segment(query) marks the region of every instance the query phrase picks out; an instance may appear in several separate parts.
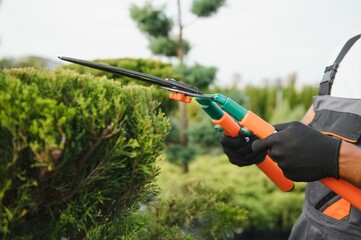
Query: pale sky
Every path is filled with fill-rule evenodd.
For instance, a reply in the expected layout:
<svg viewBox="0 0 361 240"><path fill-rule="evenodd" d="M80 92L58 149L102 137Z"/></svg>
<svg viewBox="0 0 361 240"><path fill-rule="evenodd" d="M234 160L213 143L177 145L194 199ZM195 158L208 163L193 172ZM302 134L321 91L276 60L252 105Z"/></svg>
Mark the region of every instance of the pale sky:
<svg viewBox="0 0 361 240"><path fill-rule="evenodd" d="M259 82L265 79L283 78L292 73L297 73L299 83L316 83L321 79L324 68L331 58L333 52L340 43L361 32L361 0L256 0L252 1L238 0L227 0L227 5L216 15L210 18L194 20L193 16L188 13L190 0L183 0L184 22L189 24L185 29L184 36L191 42L192 50L186 60L190 63L196 62L208 66L218 67L217 82L225 85L235 73L240 74L244 82ZM148 43L129 16L129 7L131 3L143 4L143 0L38 0L3 0L0 6L0 57L19 57L29 55L37 55L58 61L57 56L67 56L91 60L98 58L120 58L127 57L160 59L152 56L147 48ZM167 12L174 15L176 0L166 1L157 0L156 3L168 3Z"/></svg>

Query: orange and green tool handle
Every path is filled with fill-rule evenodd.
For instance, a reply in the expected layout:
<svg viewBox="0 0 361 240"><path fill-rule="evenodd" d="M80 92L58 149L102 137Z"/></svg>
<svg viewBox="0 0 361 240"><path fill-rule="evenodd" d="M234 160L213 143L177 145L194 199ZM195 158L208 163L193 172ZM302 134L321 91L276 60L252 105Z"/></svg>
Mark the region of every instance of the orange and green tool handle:
<svg viewBox="0 0 361 240"><path fill-rule="evenodd" d="M236 137L241 130L247 135L252 134L244 128L243 128L227 113L222 110L217 104L213 102L209 99L201 98L195 98L201 105L208 115L213 119L213 123L217 126L221 127L226 135L233 137ZM281 169L267 156L266 156L265 160L258 164L256 164L259 169L273 182L276 184L279 189L286 192L291 191L294 187L294 183L290 180L285 177Z"/></svg>
<svg viewBox="0 0 361 240"><path fill-rule="evenodd" d="M224 111L224 107L233 111L229 112L235 119L239 120L239 124L260 138L265 138L275 132L275 130L273 126L252 112L246 110L242 107L229 98L224 101L224 96L222 96L218 99L222 99L221 103L221 107ZM353 185L341 179L337 179L328 177L320 180L320 182L356 207L361 210L361 190ZM239 110L236 114L234 109L237 109L237 104L239 106Z"/></svg>

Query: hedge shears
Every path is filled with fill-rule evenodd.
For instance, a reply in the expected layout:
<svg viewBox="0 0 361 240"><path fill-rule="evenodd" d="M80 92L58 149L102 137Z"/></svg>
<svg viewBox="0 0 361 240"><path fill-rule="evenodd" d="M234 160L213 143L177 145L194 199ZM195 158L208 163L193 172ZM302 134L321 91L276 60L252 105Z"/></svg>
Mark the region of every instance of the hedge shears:
<svg viewBox="0 0 361 240"><path fill-rule="evenodd" d="M188 84L177 81L173 79L166 79L127 69L112 66L100 63L67 57L58 57L62 60L104 71L140 80L157 86L170 92L169 97L174 100L189 103L194 99L200 104L202 109L212 118L212 122L216 125L216 129L223 131L227 136L236 137L241 130L245 135L249 135L253 134L259 138L265 138L275 132L275 128L257 115L241 106L230 98L219 93L213 94L204 94L197 88ZM325 178L320 180L323 184L361 210L361 190L341 179L329 178ZM256 164L259 169L281 190L286 192L291 191L294 187L294 183L285 177L282 171L274 161L267 155L265 159L260 163Z"/></svg>

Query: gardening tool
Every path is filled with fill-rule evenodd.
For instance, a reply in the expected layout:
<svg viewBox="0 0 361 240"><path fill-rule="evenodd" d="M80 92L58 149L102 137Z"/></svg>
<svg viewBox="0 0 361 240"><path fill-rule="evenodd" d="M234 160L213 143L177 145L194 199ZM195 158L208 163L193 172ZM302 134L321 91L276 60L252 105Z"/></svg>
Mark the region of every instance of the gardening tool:
<svg viewBox="0 0 361 240"><path fill-rule="evenodd" d="M252 112L247 110L231 99L219 93L213 94L204 94L196 87L171 79L165 79L131 70L94 62L67 57L58 57L62 60L112 73L136 79L160 86L162 88L171 92L169 97L174 100L190 103L193 97L199 103L204 111L213 119L212 122L216 125L216 129L221 130L228 136L235 137L241 131L247 135L253 134L260 138L264 138L276 132L273 126ZM343 180L339 180L332 178L326 178L321 180L322 183L355 206L361 210L361 190ZM282 171L270 157L267 155L264 161L256 165L262 171L283 191L291 191L294 187L294 183L283 175Z"/></svg>

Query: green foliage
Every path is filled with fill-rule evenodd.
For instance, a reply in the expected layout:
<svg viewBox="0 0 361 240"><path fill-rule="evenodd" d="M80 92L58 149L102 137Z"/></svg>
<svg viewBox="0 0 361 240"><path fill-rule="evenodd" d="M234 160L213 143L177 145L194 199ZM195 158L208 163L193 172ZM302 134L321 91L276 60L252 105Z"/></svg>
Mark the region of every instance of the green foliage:
<svg viewBox="0 0 361 240"><path fill-rule="evenodd" d="M208 17L214 14L225 4L226 0L193 0L191 9L192 13L193 13L199 17Z"/></svg>
<svg viewBox="0 0 361 240"><path fill-rule="evenodd" d="M270 115L274 112L276 100L277 91L277 87L269 85L263 86L262 87L249 85L245 87L245 94L248 98L248 100L246 104L247 108L251 110L255 113L261 117L266 120L270 118Z"/></svg>
<svg viewBox="0 0 361 240"><path fill-rule="evenodd" d="M273 117L275 114L275 110L279 112L282 107L282 105L286 104L282 114L285 116L288 113L284 110L292 110L297 108L296 112L299 112L293 116L298 116L302 115L300 109L303 109L303 113L311 106L312 102L312 97L316 95L318 90L318 86L304 86L298 89L295 85L295 80L291 79L285 86L281 86L278 84L274 84L266 83L262 86L255 86L249 85L245 87L244 93L247 98L245 105L246 108L249 109L268 121L272 118L276 120L284 121L279 116L277 119ZM292 119L295 120L300 120L298 119Z"/></svg>
<svg viewBox="0 0 361 240"><path fill-rule="evenodd" d="M164 8L157 8L153 6L149 1L143 7L139 7L134 4L130 7L130 13L132 18L137 24L140 30L148 35L157 37L162 36L168 36L170 31L173 26L172 20L166 16L164 12Z"/></svg>
<svg viewBox="0 0 361 240"><path fill-rule="evenodd" d="M188 141L188 145L189 146L185 147L179 143L179 124L176 118L171 118L171 130L167 138L167 148L165 152L166 154L167 160L178 165L186 163L190 163L191 161L195 160L198 155L206 153L216 154L220 153L219 149L214 147L219 146L219 140L222 134L214 130L214 125L209 117L200 107L195 101L188 105L187 112L188 116L189 124L187 131Z"/></svg>
<svg viewBox="0 0 361 240"><path fill-rule="evenodd" d="M149 48L153 54L158 55L170 57L176 57L177 55L178 48L180 44L178 39L175 39L167 37L154 37L150 39ZM188 41L183 40L183 53L186 54L190 51L190 45Z"/></svg>
<svg viewBox="0 0 361 240"><path fill-rule="evenodd" d="M305 109L307 109L312 105L313 99L314 96L318 95L318 85L304 85L302 88L302 90L298 92L297 99L297 103L293 104L295 105L289 105L292 107L297 106L298 103L302 103L304 105ZM287 97L286 99L288 99Z"/></svg>
<svg viewBox="0 0 361 240"><path fill-rule="evenodd" d="M283 91L284 99L289 102L291 108L295 108L299 104L303 105L305 109L308 109L311 105L313 100L313 96L317 95L318 93L318 85L306 85L304 86L300 89L297 88L296 83L296 76L295 74L291 74L288 80L288 84L282 89Z"/></svg>
<svg viewBox="0 0 361 240"><path fill-rule="evenodd" d="M135 239L133 240L142 239L146 239L153 240L151 239L164 240L170 240L168 239L177 240L196 240L195 238L188 234L183 231L180 227L176 226L163 225L156 222L151 222L150 225L149 225L138 234L134 237L127 239Z"/></svg>
<svg viewBox="0 0 361 240"><path fill-rule="evenodd" d="M174 74L174 70L171 64L166 64L159 61L144 59L119 58L121 59L110 59L94 60L97 62L113 66L132 70L164 78L171 78ZM133 84L149 86L149 84L141 81L118 75L79 65L73 64L69 64L61 67L61 68L70 69L80 73L84 73L91 74L95 76L105 76L110 79L113 79L120 82L123 85ZM160 104L160 107L167 115L177 107L177 105L175 101L169 99L169 93L156 87L152 91L154 98L158 100Z"/></svg>
<svg viewBox="0 0 361 240"><path fill-rule="evenodd" d="M197 147L195 146L190 145L186 146L186 147L180 144L179 143L179 128L176 122L172 120L172 128L170 132L170 137L167 138L167 147L165 151L168 162L169 161L177 165L186 164L194 160L196 156L197 152Z"/></svg>
<svg viewBox="0 0 361 240"><path fill-rule="evenodd" d="M189 146L185 147L178 143L173 143L175 144L170 144L167 146L166 153L167 159L171 162L176 164L179 165L186 163L188 163L194 160L196 156L197 151L195 147Z"/></svg>
<svg viewBox="0 0 361 240"><path fill-rule="evenodd" d="M41 57L35 56L28 56L17 59L15 58L6 58L0 59L0 69L12 68L19 67L26 67L43 68L47 68L49 63L49 60Z"/></svg>
<svg viewBox="0 0 361 240"><path fill-rule="evenodd" d="M189 126L188 131L189 141L189 145L196 148L197 154L218 154L222 152L219 146L219 140L221 137L221 132L215 131L214 126L209 117L204 114L202 121L195 123L193 123Z"/></svg>
<svg viewBox="0 0 361 240"><path fill-rule="evenodd" d="M218 135L214 130L210 120L208 116L204 114L197 103L193 103L188 108L189 113L188 117L192 123L188 132L189 134L190 143L187 148L178 143L179 133L179 129L177 121L173 119L171 131L167 139L167 159L177 164L182 163L187 163L194 159L197 153L202 153L204 148L206 149L215 145L218 141ZM165 64L157 61L142 59L111 59L109 60L96 60L99 62L113 66L120 67L164 78L169 78L182 79L202 89L207 88L214 78L216 73L216 69L212 67L205 67L198 64L192 67L180 64L175 71L170 64ZM141 81L132 79L78 65L72 64L61 68L71 69L81 73L89 73L98 76L106 76L124 84L145 84ZM160 101L160 107L165 113L171 115L176 108L176 102L169 99L167 90L152 90L154 98ZM206 144L213 142L210 146Z"/></svg>
<svg viewBox="0 0 361 240"><path fill-rule="evenodd" d="M0 69L11 68L15 66L16 64L16 59L14 58L4 58L0 60Z"/></svg>
<svg viewBox="0 0 361 240"><path fill-rule="evenodd" d="M80 75L73 71L59 70L54 73L46 70L28 69L11 69L0 72L0 227L0 236L4 239L57 239L64 237L71 239L80 239L96 229L103 229L98 236L105 236L115 220L120 225L127 223L128 229L119 229L118 235L126 234L132 227L139 228L140 223L136 221L130 224L127 217L139 208L139 204L156 196L157 190L154 180L159 170L155 163L164 147L164 140L169 128L169 124L163 113L157 110L158 103L152 100L150 89L134 86L122 87L119 82L88 75Z"/></svg>
<svg viewBox="0 0 361 240"><path fill-rule="evenodd" d="M227 194L227 206L231 208L236 208L239 212L237 216L242 218L247 217L246 221L233 219L237 224L233 225L232 229L241 231L247 233L251 232L260 234L267 231L272 232L290 232L293 225L302 210L305 185L304 183L296 183L296 188L291 192L286 193L281 191L255 166L240 168L230 164L225 155L211 156L213 155L202 155L189 165L190 171L186 176L180 173L179 169L166 162L161 163L162 172L159 177L159 183L162 193L159 197L163 200L154 207L158 208L158 214L152 214L153 221L160 221L158 218L167 220L161 223L170 226L166 222L179 224L184 222L184 215L191 211L193 217L200 213L189 210L193 208L181 203L186 202L191 205L192 200L192 196L184 195L182 186L189 187L190 190L198 194L198 198L206 204L217 195ZM203 190L195 190L191 187L201 183L204 188L215 192L209 195ZM208 206L209 211L214 211L212 207ZM209 215L216 214L216 211L207 216L213 218ZM172 207L167 207L169 203ZM197 230L197 225L193 227ZM165 217L170 215L169 219Z"/></svg>
<svg viewBox="0 0 361 240"><path fill-rule="evenodd" d="M217 69L214 67L206 67L196 63L196 64L192 66L188 66L184 64L179 64L175 69L175 78L178 79L185 81L186 83L197 87L200 89L207 89L212 82L214 81L216 74Z"/></svg>
<svg viewBox="0 0 361 240"><path fill-rule="evenodd" d="M117 59L98 59L93 61L113 66L132 70L164 78L168 78L173 75L174 71L172 65L158 61L146 59L119 58ZM60 68L70 69L80 73L86 73L91 74L95 76L106 76L107 78L111 78L117 80L121 80L123 84L131 82L141 85L144 83L142 81L136 80L130 78L107 72L75 64L71 64L69 65L65 65Z"/></svg>
<svg viewBox="0 0 361 240"><path fill-rule="evenodd" d="M288 122L297 120L301 120L304 115L306 111L306 110L303 104L300 104L291 109L290 105L287 100L285 100L282 105L281 107L275 109L275 112L274 112L269 120L270 123L275 124L283 122Z"/></svg>
<svg viewBox="0 0 361 240"><path fill-rule="evenodd" d="M182 180L174 183L172 180L173 187L165 190L156 202L149 207L150 216L152 217L152 223L144 235L149 236L144 239L159 239L156 236L156 229L162 226L169 228L180 228L189 236L195 239L226 239L233 236L234 230L239 229L246 219L246 211L239 206L235 201L236 196L232 193L236 190L232 187L227 187L219 188L199 179L185 178L179 176Z"/></svg>
<svg viewBox="0 0 361 240"><path fill-rule="evenodd" d="M87 232L85 239L113 240L118 239L124 240L139 239L139 232L140 232L147 228L148 225L151 224L151 220L148 215L141 211L137 211L123 219L119 219L117 218L105 226L103 225L99 225L92 229L91 231Z"/></svg>

